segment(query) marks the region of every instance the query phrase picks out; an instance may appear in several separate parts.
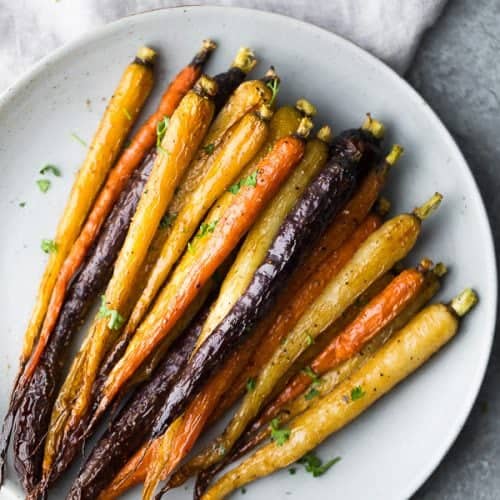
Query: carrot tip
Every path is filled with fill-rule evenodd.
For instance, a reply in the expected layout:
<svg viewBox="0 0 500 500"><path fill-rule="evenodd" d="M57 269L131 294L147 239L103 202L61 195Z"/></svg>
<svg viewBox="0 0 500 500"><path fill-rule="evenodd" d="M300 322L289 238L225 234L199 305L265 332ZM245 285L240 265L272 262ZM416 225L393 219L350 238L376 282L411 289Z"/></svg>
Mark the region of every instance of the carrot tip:
<svg viewBox="0 0 500 500"><path fill-rule="evenodd" d="M383 217L387 215L389 212L391 208L391 203L388 199L384 197L379 197L376 202L374 209L377 214Z"/></svg>
<svg viewBox="0 0 500 500"><path fill-rule="evenodd" d="M449 306L459 318L465 315L476 305L478 301L478 297L476 293L470 288L466 288L452 300Z"/></svg>
<svg viewBox="0 0 500 500"><path fill-rule="evenodd" d="M296 133L297 136L304 139L307 138L310 132L313 127L313 123L311 119L307 117L303 117L305 118L302 118L298 126Z"/></svg>
<svg viewBox="0 0 500 500"><path fill-rule="evenodd" d="M137 59L139 59L145 63L149 63L153 62L156 56L156 52L153 49L146 46L144 46L139 48L136 54Z"/></svg>
<svg viewBox="0 0 500 500"><path fill-rule="evenodd" d="M330 126L326 125L323 125L318 131L316 135L317 139L318 139L328 144L330 144L333 138L333 132Z"/></svg>
<svg viewBox="0 0 500 500"><path fill-rule="evenodd" d="M308 117L312 117L316 115L317 111L316 107L311 103L307 100L303 98L297 100L295 105L296 109L300 111L304 116Z"/></svg>
<svg viewBox="0 0 500 500"><path fill-rule="evenodd" d="M433 262L431 259L427 258L423 258L419 263L417 266L417 270L422 273L424 273L428 271L433 268Z"/></svg>
<svg viewBox="0 0 500 500"><path fill-rule="evenodd" d="M256 113L262 120L267 121L271 119L273 115L273 110L266 104L262 104L264 105L260 106Z"/></svg>
<svg viewBox="0 0 500 500"><path fill-rule="evenodd" d="M387 156L386 161L388 165L392 166L398 161L400 157L404 152L404 148L401 146L397 144L396 144L392 146L391 150Z"/></svg>
<svg viewBox="0 0 500 500"><path fill-rule="evenodd" d="M196 83L193 90L201 96L207 96L212 97L216 94L217 90L217 83L211 78L206 75L202 75Z"/></svg>
<svg viewBox="0 0 500 500"><path fill-rule="evenodd" d="M443 195L437 192L431 197L431 198L422 205L414 209L413 213L416 217L422 221L426 219L435 212L441 203L442 199L443 199Z"/></svg>
<svg viewBox="0 0 500 500"><path fill-rule="evenodd" d="M238 51L236 56L231 65L231 66L239 69L247 74L254 68L257 62L254 52L249 48L241 47Z"/></svg>
<svg viewBox="0 0 500 500"><path fill-rule="evenodd" d="M217 47L217 43L210 39L205 39L202 44L202 48L201 50L206 52L215 50Z"/></svg>
<svg viewBox="0 0 500 500"><path fill-rule="evenodd" d="M276 71L275 70L274 66L270 66L270 67L262 79L265 83L267 83L275 81L279 84L280 80L278 75Z"/></svg>
<svg viewBox="0 0 500 500"><path fill-rule="evenodd" d="M370 113L367 113L366 118L361 128L366 131L371 133L375 138L380 139L384 138L385 132L385 128L383 124L379 121L373 118Z"/></svg>
<svg viewBox="0 0 500 500"><path fill-rule="evenodd" d="M433 273L438 277L443 277L446 273L447 275L448 270L447 266L444 263L440 262L436 264L433 269Z"/></svg>

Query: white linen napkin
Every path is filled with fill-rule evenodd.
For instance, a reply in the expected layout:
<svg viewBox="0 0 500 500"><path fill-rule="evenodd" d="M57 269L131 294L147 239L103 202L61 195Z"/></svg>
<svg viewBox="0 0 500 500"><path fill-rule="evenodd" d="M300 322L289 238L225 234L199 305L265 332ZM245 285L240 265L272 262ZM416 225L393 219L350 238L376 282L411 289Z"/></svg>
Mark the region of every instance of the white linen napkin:
<svg viewBox="0 0 500 500"><path fill-rule="evenodd" d="M246 0L29 0L0 0L0 64L3 69L0 73L0 93L35 62L56 48L74 39L95 27L124 16L156 8L183 5L208 4L241 6L272 11L291 16L320 26L351 40L386 62L400 73L404 73L410 63L424 31L435 23L447 0Z"/></svg>

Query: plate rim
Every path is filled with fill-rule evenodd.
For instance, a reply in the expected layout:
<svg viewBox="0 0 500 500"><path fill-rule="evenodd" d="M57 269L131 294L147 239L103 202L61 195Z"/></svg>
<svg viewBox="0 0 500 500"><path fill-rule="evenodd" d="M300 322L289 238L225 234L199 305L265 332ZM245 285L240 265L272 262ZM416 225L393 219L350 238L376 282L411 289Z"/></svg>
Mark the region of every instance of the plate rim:
<svg viewBox="0 0 500 500"><path fill-rule="evenodd" d="M424 466L413 474L414 478L407 486L403 498L410 498L426 481L438 467L449 451L462 431L477 398L484 380L491 355L497 320L498 296L498 270L494 239L490 221L480 189L466 159L457 143L437 114L420 94L399 74L386 63L353 42L329 30L308 22L280 13L245 7L217 5L198 5L181 5L169 7L161 7L130 14L108 23L91 29L86 33L52 51L26 70L9 86L0 95L0 114L8 104L9 100L29 86L32 80L41 74L52 64L79 49L111 32L117 31L140 18L154 17L157 13L183 10L186 14L190 11L204 11L223 10L267 17L275 17L292 24L299 25L304 29L318 33L331 39L333 43L339 45L344 49L352 52L360 58L363 64L372 64L384 77L389 78L402 87L408 97L418 101L423 111L440 131L440 136L462 165L468 178L476 192L483 225L488 239L484 242L485 250L489 254L493 267L493 272L489 279L494 294L490 316L487 320L490 333L487 352L479 362L480 366L476 370L476 374L463 398L463 409L456 418L447 435L442 440ZM4 492L9 492L8 485L4 483Z"/></svg>

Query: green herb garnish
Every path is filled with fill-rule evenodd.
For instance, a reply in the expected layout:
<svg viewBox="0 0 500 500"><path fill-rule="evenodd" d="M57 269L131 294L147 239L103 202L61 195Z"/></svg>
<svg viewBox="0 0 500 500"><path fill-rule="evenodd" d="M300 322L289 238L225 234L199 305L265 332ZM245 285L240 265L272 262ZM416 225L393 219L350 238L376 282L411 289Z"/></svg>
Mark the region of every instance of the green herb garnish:
<svg viewBox="0 0 500 500"><path fill-rule="evenodd" d="M290 438L291 430L287 428L281 428L279 418L275 418L270 422L271 434L271 438L278 446L282 446Z"/></svg>
<svg viewBox="0 0 500 500"><path fill-rule="evenodd" d="M50 239L42 239L41 245L41 249L47 254L54 253L57 251L57 245L55 241Z"/></svg>
<svg viewBox="0 0 500 500"><path fill-rule="evenodd" d="M239 192L240 188L246 186L255 187L257 184L257 179L258 171L253 172L253 173L234 184L229 187L227 190L233 194L237 194Z"/></svg>
<svg viewBox="0 0 500 500"><path fill-rule="evenodd" d="M295 475L296 473L296 468L293 467L289 469L290 476L291 475Z"/></svg>
<svg viewBox="0 0 500 500"><path fill-rule="evenodd" d="M309 376L312 381L313 384L318 384L320 381L320 377L314 372L310 366L308 366L301 370L301 371L308 376Z"/></svg>
<svg viewBox="0 0 500 500"><path fill-rule="evenodd" d="M104 295L101 298L101 305L99 311L99 317L109 318L108 324L108 328L112 330L118 330L124 325L125 319L118 311L113 309L109 309L106 304L106 299Z"/></svg>
<svg viewBox="0 0 500 500"><path fill-rule="evenodd" d="M251 377L247 379L246 388L247 392L251 392L255 389L256 385L256 381L255 378Z"/></svg>
<svg viewBox="0 0 500 500"><path fill-rule="evenodd" d="M36 181L36 182L41 192L46 193L49 189L51 185L51 184L50 180L44 179L40 179Z"/></svg>
<svg viewBox="0 0 500 500"><path fill-rule="evenodd" d="M163 119L158 122L156 131L157 133L157 138L156 145L159 150L163 152L167 152L161 147L161 143L164 137L169 125L170 117L166 116Z"/></svg>
<svg viewBox="0 0 500 500"><path fill-rule="evenodd" d="M214 151L215 147L214 143L211 143L203 147L203 150L209 155L211 155Z"/></svg>
<svg viewBox="0 0 500 500"><path fill-rule="evenodd" d="M73 131L71 134L71 137L85 147L87 147L87 145L86 141L85 141L75 133Z"/></svg>
<svg viewBox="0 0 500 500"><path fill-rule="evenodd" d="M247 491L245 487L243 487L242 486L241 491L242 494L246 494L246 490Z"/></svg>
<svg viewBox="0 0 500 500"><path fill-rule="evenodd" d="M53 174L54 176L59 177L61 176L61 172L59 168L54 165L50 164L45 164L40 171L40 174L45 175L49 173Z"/></svg>
<svg viewBox="0 0 500 500"><path fill-rule="evenodd" d="M171 226L177 217L178 213L166 213L162 218L160 221L160 227L163 228L167 228Z"/></svg>
<svg viewBox="0 0 500 500"><path fill-rule="evenodd" d="M218 220L216 220L210 223L205 223L205 222L201 224L198 233L196 234L196 238L201 238L207 234L208 233L213 233L218 222Z"/></svg>
<svg viewBox="0 0 500 500"><path fill-rule="evenodd" d="M357 386L351 390L351 400L354 401L355 401L361 398L365 395L365 392L363 391L361 386Z"/></svg>
<svg viewBox="0 0 500 500"><path fill-rule="evenodd" d="M314 339L311 335L307 335L306 340L307 345L310 346L314 344Z"/></svg>
<svg viewBox="0 0 500 500"><path fill-rule="evenodd" d="M310 400L319 395L320 393L317 389L313 387L311 390L306 393L304 397L305 397L306 400Z"/></svg>
<svg viewBox="0 0 500 500"><path fill-rule="evenodd" d="M188 242L187 247L189 253L194 253L194 248L191 242Z"/></svg>
<svg viewBox="0 0 500 500"><path fill-rule="evenodd" d="M19 207L24 207L26 206L26 202L24 201L20 202L19 203Z"/></svg>
<svg viewBox="0 0 500 500"><path fill-rule="evenodd" d="M265 84L270 90L271 88L272 94L271 99L269 103L269 107L273 105L276 99L279 92L280 84L279 79L275 78Z"/></svg>
<svg viewBox="0 0 500 500"><path fill-rule="evenodd" d="M310 473L315 477L319 477L329 470L332 466L341 460L341 457L337 457L323 464L321 459L314 455L315 454L310 453L301 458L301 459L297 462L305 466L306 471Z"/></svg>

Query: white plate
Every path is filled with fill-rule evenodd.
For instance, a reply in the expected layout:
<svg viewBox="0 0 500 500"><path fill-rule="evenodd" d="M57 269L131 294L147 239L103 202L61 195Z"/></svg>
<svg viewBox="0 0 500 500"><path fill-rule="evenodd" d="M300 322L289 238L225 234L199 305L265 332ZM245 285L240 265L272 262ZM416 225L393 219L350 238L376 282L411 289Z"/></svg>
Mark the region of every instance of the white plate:
<svg viewBox="0 0 500 500"><path fill-rule="evenodd" d="M248 486L246 498L301 498L357 500L399 500L409 497L433 471L459 432L474 402L487 364L494 331L497 291L496 267L491 234L484 207L472 175L453 140L430 108L406 83L382 63L349 42L314 26L274 14L235 8L195 7L155 11L117 21L62 49L45 59L3 96L0 102L0 296L3 346L0 352L0 414L4 414L24 331L45 261L39 241L53 234L78 165L84 157L85 149L70 137L71 131L88 140L122 71L140 44L151 44L161 55L157 86L147 111L152 110L167 80L190 59L204 37L211 37L221 44L207 68L210 74L224 70L241 44L254 48L261 62L254 75L261 75L270 63L275 65L282 79L281 102L291 102L301 95L311 99L320 110L317 123L330 122L337 131L358 125L369 110L388 127L387 145L396 140L405 146L406 154L391 176L388 194L396 211L409 210L438 190L446 196L441 210L425 226L422 239L411 256L412 263L424 255L446 262L451 269L440 297L447 300L467 285L479 290L481 302L465 321L458 337L433 360L347 428L323 444L319 450L320 457L342 456L342 461L321 478L314 479L300 467L293 477L286 470ZM44 195L37 188L38 170L46 161L61 166L64 178L53 180L53 188ZM12 470L2 494L23 497ZM182 488L170 494L171 499L190 498L191 493ZM67 482L54 491L52 498L63 498Z"/></svg>

